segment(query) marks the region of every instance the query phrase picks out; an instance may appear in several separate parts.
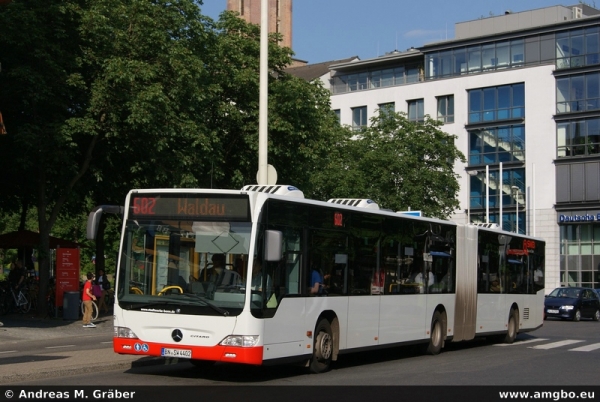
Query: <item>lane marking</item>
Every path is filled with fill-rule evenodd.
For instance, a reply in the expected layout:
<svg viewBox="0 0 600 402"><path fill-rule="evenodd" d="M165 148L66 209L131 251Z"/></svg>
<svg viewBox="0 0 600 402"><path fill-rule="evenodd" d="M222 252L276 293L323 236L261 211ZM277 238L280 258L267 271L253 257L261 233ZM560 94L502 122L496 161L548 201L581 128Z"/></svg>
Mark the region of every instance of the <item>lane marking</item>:
<svg viewBox="0 0 600 402"><path fill-rule="evenodd" d="M600 349L600 343L595 343L597 344L592 344L584 346L579 347L577 348L571 349L568 351L587 352L592 351L598 349Z"/></svg>
<svg viewBox="0 0 600 402"><path fill-rule="evenodd" d="M76 345L64 345L60 346L55 346L45 347L45 349L49 349L64 348L73 347Z"/></svg>
<svg viewBox="0 0 600 402"><path fill-rule="evenodd" d="M560 341L547 344L543 345L539 345L531 347L529 348L536 349L541 349L545 350L565 346L572 344L583 342L583 340L563 340L565 341Z"/></svg>
<svg viewBox="0 0 600 402"><path fill-rule="evenodd" d="M532 339L521 341L515 341L514 343L510 344L502 343L504 344L495 344L492 346L502 346L500 347L509 346L513 346L527 344L537 342L546 341L549 339L545 338L534 338L536 339Z"/></svg>
<svg viewBox="0 0 600 402"><path fill-rule="evenodd" d="M17 350L11 350L7 351L1 351L0 354L13 353L17 352Z"/></svg>

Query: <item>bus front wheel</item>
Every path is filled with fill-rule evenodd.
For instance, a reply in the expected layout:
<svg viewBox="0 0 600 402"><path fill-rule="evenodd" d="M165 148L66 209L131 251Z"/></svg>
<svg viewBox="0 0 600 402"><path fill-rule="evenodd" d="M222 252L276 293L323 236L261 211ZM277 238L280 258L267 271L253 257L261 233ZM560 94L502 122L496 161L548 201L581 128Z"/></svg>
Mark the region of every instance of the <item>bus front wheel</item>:
<svg viewBox="0 0 600 402"><path fill-rule="evenodd" d="M518 312L515 308L510 312L508 323L507 332L504 338L504 343L511 344L515 341L518 331Z"/></svg>
<svg viewBox="0 0 600 402"><path fill-rule="evenodd" d="M313 355L310 362L310 371L314 373L320 373L328 371L330 369L333 353L333 338L330 323L325 319L323 319L316 325L313 351Z"/></svg>

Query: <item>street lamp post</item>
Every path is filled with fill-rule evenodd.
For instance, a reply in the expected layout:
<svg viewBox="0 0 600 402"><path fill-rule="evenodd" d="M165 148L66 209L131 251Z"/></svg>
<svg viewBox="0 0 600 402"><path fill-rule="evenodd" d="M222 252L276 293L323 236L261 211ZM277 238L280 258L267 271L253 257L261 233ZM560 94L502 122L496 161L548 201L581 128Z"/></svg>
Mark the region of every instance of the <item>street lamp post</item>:
<svg viewBox="0 0 600 402"><path fill-rule="evenodd" d="M519 234L519 202L520 188L517 186L512 186L511 188L516 194L515 198L516 208L516 220L515 218L516 224L516 228L515 233Z"/></svg>

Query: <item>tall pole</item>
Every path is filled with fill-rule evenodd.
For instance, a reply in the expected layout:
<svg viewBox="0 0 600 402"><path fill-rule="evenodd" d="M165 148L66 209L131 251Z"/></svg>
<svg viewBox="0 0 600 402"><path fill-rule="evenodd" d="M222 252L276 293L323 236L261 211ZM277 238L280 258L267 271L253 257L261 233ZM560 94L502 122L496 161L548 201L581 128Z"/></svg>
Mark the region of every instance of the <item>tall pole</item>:
<svg viewBox="0 0 600 402"><path fill-rule="evenodd" d="M262 185L266 185L268 181L268 15L268 0L261 0L261 25L260 48L260 72L259 105L259 135L258 176L258 184Z"/></svg>
<svg viewBox="0 0 600 402"><path fill-rule="evenodd" d="M531 181L530 192L528 200L531 200L529 209L532 213L530 214L532 223L529 227L533 228L532 236L536 236L536 209L535 198L536 200L535 193L536 189L535 184L535 164L532 164L531 175Z"/></svg>
<svg viewBox="0 0 600 402"><path fill-rule="evenodd" d="M514 190L515 194L516 214L515 224L516 228L515 233L519 234L519 202L520 188L517 186L512 186L510 190Z"/></svg>
<svg viewBox="0 0 600 402"><path fill-rule="evenodd" d="M486 199L485 197L486 205L486 223L489 223L489 165L486 165L486 175L485 179L486 187Z"/></svg>
<svg viewBox="0 0 600 402"><path fill-rule="evenodd" d="M467 174L467 222L466 222L468 226L471 222L470 221L470 204L471 204L470 200L470 196L471 190L470 191L471 185L471 175L469 174Z"/></svg>
<svg viewBox="0 0 600 402"><path fill-rule="evenodd" d="M501 231L503 228L503 164L504 163L500 162L499 167L499 188L500 192L499 209L499 224Z"/></svg>
<svg viewBox="0 0 600 402"><path fill-rule="evenodd" d="M519 234L519 199L520 191L521 190L517 189L516 200L516 233Z"/></svg>

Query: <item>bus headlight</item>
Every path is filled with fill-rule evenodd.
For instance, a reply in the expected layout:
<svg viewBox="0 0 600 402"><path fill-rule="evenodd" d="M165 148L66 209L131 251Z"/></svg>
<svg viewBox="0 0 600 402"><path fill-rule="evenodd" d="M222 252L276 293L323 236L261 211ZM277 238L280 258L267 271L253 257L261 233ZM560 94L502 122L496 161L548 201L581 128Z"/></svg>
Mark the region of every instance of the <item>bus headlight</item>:
<svg viewBox="0 0 600 402"><path fill-rule="evenodd" d="M115 326L114 329L114 337L119 338L125 338L136 339L138 338L136 334L130 329L126 327L121 327Z"/></svg>
<svg viewBox="0 0 600 402"><path fill-rule="evenodd" d="M258 343L259 337L258 335L249 336L247 335L230 335L220 342L220 345L226 346L243 347L253 347Z"/></svg>

